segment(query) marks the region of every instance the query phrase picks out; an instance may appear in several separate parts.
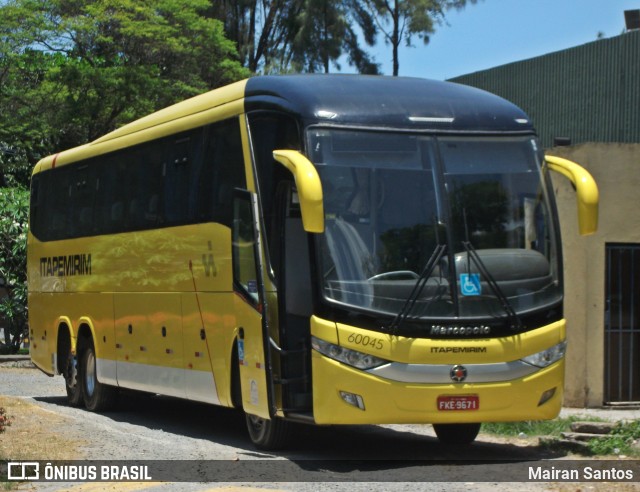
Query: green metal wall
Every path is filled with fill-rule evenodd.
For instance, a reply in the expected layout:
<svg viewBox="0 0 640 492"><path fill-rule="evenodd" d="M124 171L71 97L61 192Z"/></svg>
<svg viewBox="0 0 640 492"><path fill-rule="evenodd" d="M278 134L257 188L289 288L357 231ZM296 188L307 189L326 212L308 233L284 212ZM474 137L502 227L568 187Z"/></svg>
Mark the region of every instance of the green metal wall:
<svg viewBox="0 0 640 492"><path fill-rule="evenodd" d="M471 74L455 77L452 81L480 88L501 96L515 103L529 114L540 136L544 147L552 147L554 137L570 137L572 143L601 142L640 143L640 29L611 38L600 40L573 48Z"/></svg>

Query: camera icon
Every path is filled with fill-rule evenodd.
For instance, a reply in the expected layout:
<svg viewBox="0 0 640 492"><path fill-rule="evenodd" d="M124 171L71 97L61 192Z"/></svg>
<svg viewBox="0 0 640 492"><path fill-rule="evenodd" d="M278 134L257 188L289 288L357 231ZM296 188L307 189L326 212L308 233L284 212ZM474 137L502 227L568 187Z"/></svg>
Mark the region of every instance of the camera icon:
<svg viewBox="0 0 640 492"><path fill-rule="evenodd" d="M40 464L37 462L8 462L8 480L24 481L27 480L39 480L40 475L39 472L39 468Z"/></svg>

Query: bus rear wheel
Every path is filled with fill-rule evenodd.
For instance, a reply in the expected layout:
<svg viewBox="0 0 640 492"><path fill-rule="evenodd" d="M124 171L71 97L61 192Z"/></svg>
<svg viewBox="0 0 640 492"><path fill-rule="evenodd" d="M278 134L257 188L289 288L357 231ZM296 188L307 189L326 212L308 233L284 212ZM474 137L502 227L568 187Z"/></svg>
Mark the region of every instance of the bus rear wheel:
<svg viewBox="0 0 640 492"><path fill-rule="evenodd" d="M279 418L267 419L248 414L246 414L246 422L250 438L253 443L258 449L267 450L276 450L284 448L289 441L290 433L290 423Z"/></svg>
<svg viewBox="0 0 640 492"><path fill-rule="evenodd" d="M69 358L63 375L65 382L68 403L74 407L79 407L83 402L83 398L81 382L79 380L79 376L77 368L77 364L74 356L69 353Z"/></svg>
<svg viewBox="0 0 640 492"><path fill-rule="evenodd" d="M456 445L458 446L471 444L476 438L479 432L481 425L480 423L471 423L467 424L433 424L434 430L440 442L446 445Z"/></svg>
<svg viewBox="0 0 640 492"><path fill-rule="evenodd" d="M100 383L97 378L97 361L94 347L91 341L82 353L81 374L81 381L85 407L89 410L95 412L99 412L109 410L114 406L117 393L116 388Z"/></svg>

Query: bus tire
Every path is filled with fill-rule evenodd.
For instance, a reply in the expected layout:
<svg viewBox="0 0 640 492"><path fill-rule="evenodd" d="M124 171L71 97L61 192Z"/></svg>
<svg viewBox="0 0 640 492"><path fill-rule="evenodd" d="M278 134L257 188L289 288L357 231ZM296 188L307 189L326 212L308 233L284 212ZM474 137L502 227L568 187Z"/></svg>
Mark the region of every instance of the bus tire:
<svg viewBox="0 0 640 492"><path fill-rule="evenodd" d="M471 444L476 438L479 432L481 425L480 423L468 423L464 424L433 424L434 430L440 442L446 445L451 445L458 446Z"/></svg>
<svg viewBox="0 0 640 492"><path fill-rule="evenodd" d="M57 357L58 371L62 374L65 381L65 388L69 405L73 407L80 407L83 403L83 399L78 370L78 358L71 352L71 340L68 328L65 324L61 324L59 328L57 348Z"/></svg>
<svg viewBox="0 0 640 492"><path fill-rule="evenodd" d="M82 390L85 407L90 411L95 412L101 412L111 409L115 404L117 393L117 389L113 387L100 383L97 378L97 360L93 343L90 339L82 353L80 370Z"/></svg>
<svg viewBox="0 0 640 492"><path fill-rule="evenodd" d="M250 438L253 443L258 449L265 450L278 450L284 448L288 443L290 436L290 423L279 418L267 419L248 414L246 414L246 422Z"/></svg>
<svg viewBox="0 0 640 492"><path fill-rule="evenodd" d="M69 354L69 359L63 376L65 381L65 385L68 402L70 406L77 407L81 406L83 403L82 385L79 376L76 359L73 355Z"/></svg>

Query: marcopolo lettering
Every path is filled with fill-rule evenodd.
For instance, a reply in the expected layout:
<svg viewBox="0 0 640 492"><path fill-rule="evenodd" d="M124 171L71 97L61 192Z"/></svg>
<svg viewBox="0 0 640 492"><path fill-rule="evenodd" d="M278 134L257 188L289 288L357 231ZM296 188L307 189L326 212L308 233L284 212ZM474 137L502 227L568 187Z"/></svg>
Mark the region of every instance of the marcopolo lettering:
<svg viewBox="0 0 640 492"><path fill-rule="evenodd" d="M473 326L450 326L432 325L430 333L432 335L455 335L462 336L485 335L490 334L491 328L485 325Z"/></svg>
<svg viewBox="0 0 640 492"><path fill-rule="evenodd" d="M92 275L91 258L91 253L87 254L77 254L64 256L40 257L40 275L43 277L63 277L83 275Z"/></svg>

